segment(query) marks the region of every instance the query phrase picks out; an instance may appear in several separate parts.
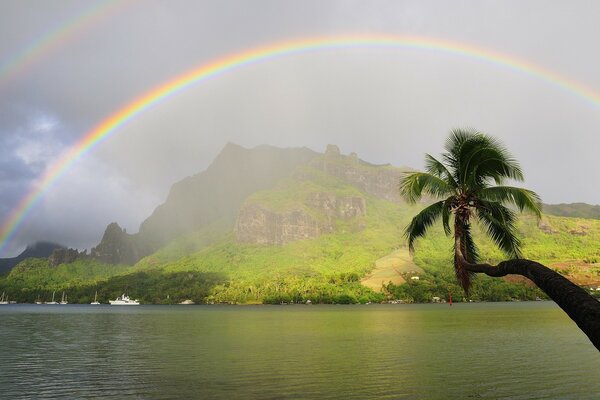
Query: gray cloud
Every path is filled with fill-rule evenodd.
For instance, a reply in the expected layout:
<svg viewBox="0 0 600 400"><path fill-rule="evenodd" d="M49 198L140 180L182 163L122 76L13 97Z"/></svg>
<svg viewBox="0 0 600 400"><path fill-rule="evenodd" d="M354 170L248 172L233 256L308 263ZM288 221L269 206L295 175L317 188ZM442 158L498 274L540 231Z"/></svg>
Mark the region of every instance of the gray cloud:
<svg viewBox="0 0 600 400"><path fill-rule="evenodd" d="M132 232L165 196L171 183L205 168L228 140L250 147L264 143L282 146L307 146L321 151L327 143L337 143L344 152L356 151L366 161L421 167L424 153L438 154L450 127L471 126L501 138L523 164L527 179L526 185L538 191L546 202L600 202L596 150L600 145L600 106L537 78L493 63L438 51L411 49L350 48L303 53L257 63L214 78L172 97L129 123L70 168L63 178L42 197L6 253L13 254L32 240L47 239L86 249L97 243L106 224L116 220ZM116 12L100 19L58 45L0 87L0 219L4 219L37 179L62 153L107 116L155 86L203 63L243 50L295 38L364 33L419 35L466 43L519 57L578 81L590 88L600 88L599 57L592 49L600 32L596 19L600 5L583 1L563 3L529 2L352 1L140 1L116 7ZM0 65L44 32L97 3L61 0L50 2L11 0L3 2L0 18Z"/></svg>

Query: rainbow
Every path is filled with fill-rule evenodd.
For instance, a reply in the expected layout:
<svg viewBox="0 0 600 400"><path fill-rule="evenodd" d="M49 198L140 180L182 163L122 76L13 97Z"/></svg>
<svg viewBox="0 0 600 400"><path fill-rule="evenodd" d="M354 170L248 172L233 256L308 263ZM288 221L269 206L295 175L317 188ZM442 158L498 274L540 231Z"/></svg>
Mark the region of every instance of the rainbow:
<svg viewBox="0 0 600 400"><path fill-rule="evenodd" d="M115 0L105 0L83 10L49 30L30 42L19 50L13 57L0 64L0 87L7 83L17 76L23 73L42 59L58 49L65 46L68 42L76 37L81 36L83 32L90 29L105 18L126 6L129 3L124 1L119 2Z"/></svg>
<svg viewBox="0 0 600 400"><path fill-rule="evenodd" d="M346 35L342 36L307 38L282 42L252 49L224 57L186 72L152 89L115 112L87 133L61 156L59 160L49 167L29 192L12 211L3 224L0 231L0 253L4 250L7 244L14 236L32 208L39 200L45 191L50 187L75 163L133 119L159 103L178 93L195 85L223 74L248 65L290 55L331 49L372 47L388 49L417 49L441 52L487 62L521 72L544 81L600 106L600 94L575 81L529 62L506 54L461 43L432 38L409 36L372 35Z"/></svg>

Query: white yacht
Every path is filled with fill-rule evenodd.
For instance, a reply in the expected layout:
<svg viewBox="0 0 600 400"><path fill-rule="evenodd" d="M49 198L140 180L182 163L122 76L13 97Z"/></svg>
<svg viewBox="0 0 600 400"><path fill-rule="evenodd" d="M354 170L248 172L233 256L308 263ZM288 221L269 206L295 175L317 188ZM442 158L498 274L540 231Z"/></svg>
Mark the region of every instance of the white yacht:
<svg viewBox="0 0 600 400"><path fill-rule="evenodd" d="M97 301L97 292L96 290L94 301L89 304L94 305L99 305L102 304Z"/></svg>
<svg viewBox="0 0 600 400"><path fill-rule="evenodd" d="M9 304L8 297L9 296L5 295L5 292L3 292L1 297L0 298L0 305L4 305Z"/></svg>
<svg viewBox="0 0 600 400"><path fill-rule="evenodd" d="M44 303L42 302L39 294L38 297L36 301L35 300L35 304L40 305Z"/></svg>
<svg viewBox="0 0 600 400"><path fill-rule="evenodd" d="M140 304L138 300L137 299L133 300L124 294L122 296L118 296L116 300L109 300L110 305L138 305Z"/></svg>
<svg viewBox="0 0 600 400"><path fill-rule="evenodd" d="M62 299L60 303L58 304L64 305L68 304L67 297L63 291L62 295Z"/></svg>
<svg viewBox="0 0 600 400"><path fill-rule="evenodd" d="M55 296L55 291L54 291L52 296L52 300L49 302L45 302L45 304L50 305L55 305L60 304L54 300Z"/></svg>

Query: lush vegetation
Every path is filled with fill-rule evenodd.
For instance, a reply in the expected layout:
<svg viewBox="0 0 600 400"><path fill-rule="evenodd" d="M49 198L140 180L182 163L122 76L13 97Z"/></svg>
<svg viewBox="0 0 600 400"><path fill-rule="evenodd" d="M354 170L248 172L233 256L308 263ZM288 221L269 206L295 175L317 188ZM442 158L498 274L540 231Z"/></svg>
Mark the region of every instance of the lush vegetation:
<svg viewBox="0 0 600 400"><path fill-rule="evenodd" d="M59 300L64 291L70 303L90 303L98 292L98 301L105 303L124 293L139 299L144 303L161 304L170 304L189 299L202 303L206 300L215 285L225 283L225 276L215 273L206 273L194 271L171 273L158 270L136 271L130 266L103 264L91 259L80 259L73 263L51 267L46 259L29 258L17 265L8 276L0 278L0 289L10 294L10 299L20 302L49 301L52 297L52 293L56 292L55 299Z"/></svg>

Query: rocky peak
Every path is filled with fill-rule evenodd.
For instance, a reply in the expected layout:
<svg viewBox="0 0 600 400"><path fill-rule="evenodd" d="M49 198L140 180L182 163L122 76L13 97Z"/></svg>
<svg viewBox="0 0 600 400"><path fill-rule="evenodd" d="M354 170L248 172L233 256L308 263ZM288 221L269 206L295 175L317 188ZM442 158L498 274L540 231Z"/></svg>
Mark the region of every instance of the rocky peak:
<svg viewBox="0 0 600 400"><path fill-rule="evenodd" d="M341 153L339 148L337 145L329 144L326 146L325 156L337 156L341 155Z"/></svg>
<svg viewBox="0 0 600 400"><path fill-rule="evenodd" d="M377 166L360 160L356 153L352 153L348 156L340 154L338 146L333 145L328 145L324 156L313 161L310 166L319 169L376 197L397 203L401 201L397 188L400 179L403 173L403 170L386 165Z"/></svg>
<svg viewBox="0 0 600 400"><path fill-rule="evenodd" d="M56 248L52 253L48 259L49 263L53 268L61 264L71 263L78 259L86 256L86 251L79 252L78 250L70 248L69 249L65 248Z"/></svg>
<svg viewBox="0 0 600 400"><path fill-rule="evenodd" d="M99 245L91 249L90 256L106 263L115 264L133 264L140 258L137 247L134 242L132 235L128 235L125 230L120 227L116 222L108 224L101 241Z"/></svg>

